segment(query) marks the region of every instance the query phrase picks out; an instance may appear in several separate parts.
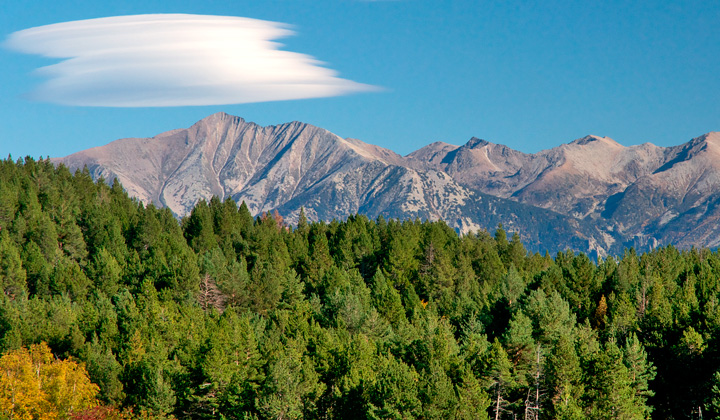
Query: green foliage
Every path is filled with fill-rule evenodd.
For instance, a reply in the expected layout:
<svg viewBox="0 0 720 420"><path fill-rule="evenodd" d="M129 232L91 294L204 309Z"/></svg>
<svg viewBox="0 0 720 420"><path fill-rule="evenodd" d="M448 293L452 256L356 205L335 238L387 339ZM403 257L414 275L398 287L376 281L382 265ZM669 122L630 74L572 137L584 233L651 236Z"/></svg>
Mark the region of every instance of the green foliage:
<svg viewBox="0 0 720 420"><path fill-rule="evenodd" d="M103 405L76 414L76 418L318 419L322 418L483 419L685 418L693 412L716 418L720 413L720 252L707 250L681 251L669 246L640 255L630 248L622 257L595 261L567 250L553 257L528 253L516 233L480 231L460 237L443 222L400 221L351 216L346 221L308 222L303 211L294 230L277 214L265 213L254 219L244 202L239 207L232 199L201 201L180 223L169 210L131 200L117 180L93 182L87 170L72 173L45 160L0 161L0 349L6 355L44 340L57 358L82 361Z"/></svg>
<svg viewBox="0 0 720 420"><path fill-rule="evenodd" d="M593 379L595 387L588 387L589 407L589 412L592 418L603 419L639 419L648 418L649 410L638 396L639 392L635 387L638 383L636 373L630 371L623 361L623 354L614 341L610 340L605 346L604 351L600 354L595 362L594 371L595 375Z"/></svg>
<svg viewBox="0 0 720 420"><path fill-rule="evenodd" d="M120 379L121 367L109 346L101 344L95 336L92 341L86 344L80 353L83 360L86 360L86 366L91 381L100 386L101 393L99 397L106 403L117 404L122 401L123 393L123 385Z"/></svg>
<svg viewBox="0 0 720 420"><path fill-rule="evenodd" d="M10 298L22 298L27 294L26 271L23 269L21 257L15 244L6 232L0 231L0 291Z"/></svg>
<svg viewBox="0 0 720 420"><path fill-rule="evenodd" d="M584 419L581 407L581 400L585 392L582 380L582 371L580 361L572 341L566 337L561 337L548 359L547 370L547 377L549 396L552 403L550 411L555 414L553 418L564 419Z"/></svg>

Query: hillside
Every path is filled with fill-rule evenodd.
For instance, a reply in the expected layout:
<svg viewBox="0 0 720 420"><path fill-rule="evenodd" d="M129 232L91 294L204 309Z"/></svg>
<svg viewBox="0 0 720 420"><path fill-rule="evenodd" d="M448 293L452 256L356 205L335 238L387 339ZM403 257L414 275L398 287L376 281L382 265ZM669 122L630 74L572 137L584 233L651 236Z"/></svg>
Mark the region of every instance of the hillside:
<svg viewBox="0 0 720 420"><path fill-rule="evenodd" d="M704 248L682 252L670 246L641 254L629 249L621 257L594 262L585 255L564 251L553 256L528 253L518 237L502 230L460 236L443 222L385 220L356 216L327 223L310 223L301 216L297 228L290 229L280 217L264 214L254 219L245 205L238 208L232 200L201 201L179 223L168 208L159 209L130 198L119 183L93 182L88 172L71 173L64 167L29 159L0 161L0 288L0 417L152 420L185 419L296 419L397 418L454 419L522 418L527 411L539 412L542 418L645 419L687 418L692 411L714 419L720 414L720 305L720 254ZM73 380L88 395L74 410Z"/></svg>

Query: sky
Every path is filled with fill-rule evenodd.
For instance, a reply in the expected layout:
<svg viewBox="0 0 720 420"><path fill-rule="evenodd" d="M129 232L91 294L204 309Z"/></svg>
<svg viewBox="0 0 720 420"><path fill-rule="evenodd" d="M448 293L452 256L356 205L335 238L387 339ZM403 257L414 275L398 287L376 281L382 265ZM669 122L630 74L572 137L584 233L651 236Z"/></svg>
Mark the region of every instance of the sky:
<svg viewBox="0 0 720 420"><path fill-rule="evenodd" d="M0 3L0 89L0 156L58 157L127 137L149 137L173 129L186 127L219 110L265 126L298 120L405 154L438 140L460 146L474 136L531 154L591 134L610 137L626 146L647 142L670 147L711 131L720 131L720 38L717 34L720 6L719 1L630 2L610 0L599 2L555 1L401 0L371 1L349 0L118 0L113 2L50 0L25 0Z"/></svg>

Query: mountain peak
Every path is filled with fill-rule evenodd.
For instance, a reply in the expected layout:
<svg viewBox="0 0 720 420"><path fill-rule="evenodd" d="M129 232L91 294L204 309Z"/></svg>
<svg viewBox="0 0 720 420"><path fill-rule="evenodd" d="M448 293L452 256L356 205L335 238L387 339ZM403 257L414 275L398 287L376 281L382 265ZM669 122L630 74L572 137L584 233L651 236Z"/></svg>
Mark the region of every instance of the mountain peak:
<svg viewBox="0 0 720 420"><path fill-rule="evenodd" d="M714 148L720 147L720 132L710 132L700 136L692 138L690 141L684 144L676 147L695 148L699 147L702 148L706 148L707 146L711 146Z"/></svg>
<svg viewBox="0 0 720 420"><path fill-rule="evenodd" d="M715 132L710 132L702 136L701 136L705 142L711 143L715 144L720 145L720 132L714 131Z"/></svg>
<svg viewBox="0 0 720 420"><path fill-rule="evenodd" d="M692 150L699 151L712 151L714 156L717 157L720 152L720 132L710 132L703 135L692 139L692 140L684 145L678 147L684 147Z"/></svg>
<svg viewBox="0 0 720 420"><path fill-rule="evenodd" d="M465 146L469 148L479 148L493 144L485 140L476 137L472 137L466 144Z"/></svg>
<svg viewBox="0 0 720 420"><path fill-rule="evenodd" d="M199 123L210 124L214 124L219 122L230 121L234 121L239 123L246 122L243 118L236 116L231 115L221 111L210 115L197 122Z"/></svg>
<svg viewBox="0 0 720 420"><path fill-rule="evenodd" d="M713 230L720 215L717 194L720 188L720 132L710 132L679 146L664 148L649 145L625 147L606 137L590 135L539 153L527 154L474 136L461 147L437 141L403 157L392 151L351 138L344 139L324 129L298 121L262 126L219 111L188 128L173 130L151 138L126 139L53 161L75 169L87 166L94 178L119 179L129 193L144 202L169 207L178 217L188 213L199 199L209 200L213 195L245 202L254 214L276 208L291 221L301 205L312 220L340 218L359 213L374 216L443 218L461 230L476 229L511 220L518 229L534 229L538 246L564 247L608 253L627 243L649 247L646 237L664 243L720 245L720 235ZM708 228L697 220L698 210L710 212ZM544 232L556 232L558 227L571 234L548 236ZM557 242L560 237L574 242Z"/></svg>
<svg viewBox="0 0 720 420"><path fill-rule="evenodd" d="M569 144L576 145L580 145L582 146L596 143L595 144L599 143L614 146L618 146L623 147L619 143L608 137L603 137L595 135L587 135L587 136L574 140Z"/></svg>

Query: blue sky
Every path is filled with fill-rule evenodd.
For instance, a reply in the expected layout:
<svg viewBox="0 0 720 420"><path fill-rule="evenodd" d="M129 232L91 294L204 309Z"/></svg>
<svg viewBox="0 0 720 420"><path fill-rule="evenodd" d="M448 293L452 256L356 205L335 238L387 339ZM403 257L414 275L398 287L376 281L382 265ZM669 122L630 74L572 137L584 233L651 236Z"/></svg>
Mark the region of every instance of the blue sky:
<svg viewBox="0 0 720 420"><path fill-rule="evenodd" d="M110 2L25 0L0 4L0 24L4 37L23 29L62 22L124 15L172 13L245 17L289 24L296 34L278 40L285 50L314 57L344 80L383 88L331 97L226 105L124 108L62 105L26 99L45 80L32 71L60 61L0 48L0 116L0 152L5 156L62 156L124 137L147 137L175 128L187 127L213 112L223 111L265 125L297 120L323 127L343 137L352 137L405 154L437 140L460 145L475 136L526 152L537 152L589 134L608 136L625 145L651 142L663 146L676 145L707 132L720 130L720 40L716 29L720 16L718 1L638 2L515 1L500 2L417 0L377 1L331 0L198 1L136 0Z"/></svg>

